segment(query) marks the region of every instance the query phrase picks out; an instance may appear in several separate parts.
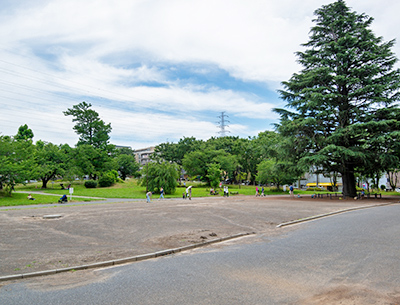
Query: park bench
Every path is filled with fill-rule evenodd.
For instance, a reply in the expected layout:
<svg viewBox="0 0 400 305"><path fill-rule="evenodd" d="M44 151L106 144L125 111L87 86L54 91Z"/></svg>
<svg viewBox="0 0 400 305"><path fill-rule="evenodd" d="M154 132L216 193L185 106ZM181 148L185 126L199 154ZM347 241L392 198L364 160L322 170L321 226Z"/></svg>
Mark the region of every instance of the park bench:
<svg viewBox="0 0 400 305"><path fill-rule="evenodd" d="M378 199L378 195L380 200L382 197L381 193L367 193L365 194L368 199L370 199L373 195L373 198Z"/></svg>

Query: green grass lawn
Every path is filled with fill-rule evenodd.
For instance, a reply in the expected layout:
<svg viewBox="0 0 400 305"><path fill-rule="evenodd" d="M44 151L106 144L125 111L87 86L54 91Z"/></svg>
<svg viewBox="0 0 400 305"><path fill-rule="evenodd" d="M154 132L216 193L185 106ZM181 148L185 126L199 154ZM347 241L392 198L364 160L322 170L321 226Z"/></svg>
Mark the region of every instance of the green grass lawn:
<svg viewBox="0 0 400 305"><path fill-rule="evenodd" d="M85 199L74 196L84 196L94 198L113 198L146 199L146 187L140 186L136 179L131 179L121 183L117 183L111 187L88 189L84 186L84 181L73 181L71 187L74 189L72 197L73 201L90 201L90 199ZM26 199L27 194L12 193L12 197L7 197L0 195L0 206L11 206L35 204L57 203L59 198L64 194L69 195L69 190L62 190L60 186L61 182L65 186L69 185L69 182L58 181L54 183L48 183L47 189L41 189L42 184L39 182L16 186L16 191L30 192L37 200L30 200ZM213 197L210 193L210 187L198 182L187 182L185 187L182 185L177 187L174 194L166 194L164 198L182 198L187 186L192 185L192 197ZM233 185L228 185L231 196L240 195L255 195L255 186ZM271 192L267 187L264 194L285 194L282 192ZM223 189L216 189L220 193L215 196L223 196ZM43 195L38 193L57 194L57 196ZM160 196L156 192L152 197L156 199Z"/></svg>
<svg viewBox="0 0 400 305"><path fill-rule="evenodd" d="M75 197L74 196L81 196L107 198L118 198L145 199L146 188L139 185L137 179L131 179L121 183L117 183L111 187L102 188L98 187L93 189L86 189L83 181L76 181L72 182L73 193L73 201L90 201L95 199L86 199ZM66 187L70 182L61 182L49 183L47 189L41 189L41 183L30 183L26 185L20 185L16 187L16 191L23 191L30 192L37 200L27 200L27 194L12 193L12 197L3 197L0 192L0 206L11 206L35 204L53 203L57 203L58 199L64 194L69 195L69 191L60 189L60 183L63 183ZM210 193L210 187L198 182L187 182L186 187L192 184L192 197L213 197ZM242 195L255 195L255 186L232 185L228 185L231 197L235 194ZM177 187L174 194L166 194L165 198L181 198L186 189L183 185ZM288 192L278 191L265 187L265 195L288 195ZM295 190L295 195L302 194L300 195L313 194L313 191L307 191ZM400 195L400 193L392 192L381 192L385 195ZM215 196L223 196L223 189L216 189L220 193ZM49 194L57 194L57 196L43 195L37 193L42 192ZM152 199L157 199L160 194L154 193ZM320 192L321 193L330 193L325 191Z"/></svg>
<svg viewBox="0 0 400 305"><path fill-rule="evenodd" d="M46 204L57 203L60 196L43 195L37 194L36 194L32 192L32 197L36 198L34 199L36 200L28 200L27 198L28 194L20 193L14 193L13 192L12 197L3 196L1 192L0 194L0 206L12 206L29 205Z"/></svg>

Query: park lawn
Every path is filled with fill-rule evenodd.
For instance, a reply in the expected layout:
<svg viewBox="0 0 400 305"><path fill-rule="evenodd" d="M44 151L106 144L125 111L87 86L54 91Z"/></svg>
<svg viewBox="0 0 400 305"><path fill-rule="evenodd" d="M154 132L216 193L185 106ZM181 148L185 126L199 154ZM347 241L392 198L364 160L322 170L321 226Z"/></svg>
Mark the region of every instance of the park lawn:
<svg viewBox="0 0 400 305"><path fill-rule="evenodd" d="M145 198L146 187L139 185L137 179L131 179L117 183L110 187L85 188L84 181L73 181L71 186L73 189L73 196L83 196L105 198L120 198L141 199ZM164 198L182 198L188 186L192 185L192 197L210 197L210 187L198 182L187 182L185 188L182 184L178 186L173 194L166 194ZM28 191L33 193L38 192L42 192L50 194L58 194L61 198L61 195L65 194L69 195L69 190L62 190L59 183L63 183L66 187L70 182L58 182L53 184L55 185L49 183L47 189L41 189L41 182L37 182L19 186L15 189L22 191ZM255 186L233 185L227 185L231 195L255 195ZM266 186L265 191L265 195L275 195L288 194L282 190L278 192L276 191L272 191ZM218 188L216 190L220 193L216 196L223 196L223 188ZM159 194L154 192L153 198L158 198Z"/></svg>
<svg viewBox="0 0 400 305"><path fill-rule="evenodd" d="M84 181L72 181L73 196L82 196L104 198L116 198L145 199L146 187L139 185L138 180L134 179L130 179L123 182L117 183L110 187L97 187L92 189L84 187ZM179 184L174 193L165 195L166 198L182 198L188 186L192 185L192 197L210 197L210 186L206 186L204 183L196 182L186 182L186 187ZM54 185L49 183L47 189L41 189L41 182L31 183L24 186L22 185L16 187L17 190L33 192L42 192L50 194L57 194L61 197L64 193L69 196L69 190L64 190L60 189L60 183L63 183L66 187L70 182L61 182L63 181L54 183ZM252 185L227 185L230 193L230 195L255 195L255 190L256 186ZM278 191L265 187L264 195L284 195L289 194L288 190L284 193L282 188ZM313 194L315 191L306 191L295 189L294 194L299 195ZM400 195L400 193L394 192L381 192L385 195ZM216 196L223 196L223 188L215 189L220 193ZM154 192L153 198L158 198L159 194ZM319 191L317 192L327 194L330 192L324 191ZM261 187L259 187L259 191L261 194Z"/></svg>
<svg viewBox="0 0 400 305"><path fill-rule="evenodd" d="M84 181L74 181L72 184L73 192L72 201L95 201L93 197L102 198L116 198L145 199L146 188L139 185L137 179L131 179L124 182L117 183L111 187L88 189L84 186ZM0 206L12 206L57 203L59 198L64 194L69 195L69 190L63 190L59 188L60 182L49 184L49 188L45 189L41 189L41 182L17 186L16 191L26 191L31 193L36 200L32 201L26 199L27 194L23 194L13 193L13 197L2 197L0 192ZM192 197L213 197L210 193L210 187L198 182L187 182L185 187L182 185L177 187L174 194L166 194L164 198L181 198L186 191L187 186L192 185ZM228 185L230 196L241 195L249 195L254 196L256 187L252 185L248 186L240 185ZM288 195L288 191L283 192L283 190L277 191L265 186L265 195ZM295 189L294 194L299 195L313 194L313 191L304 191ZM394 192L381 192L385 195L400 195L400 193ZM218 196L223 196L223 188L217 188ZM43 192L49 194L57 194L57 196L46 195L42 195L36 192ZM160 195L155 192L152 197L156 200ZM78 198L73 196L83 196L92 197L92 199L88 198ZM317 193L322 193L326 194L330 192L323 191ZM69 182L62 183L66 186L69 185ZM261 187L259 187L260 192L261 194Z"/></svg>
<svg viewBox="0 0 400 305"><path fill-rule="evenodd" d="M27 198L28 194L22 193L12 193L12 197L4 196L4 194L0 193L0 206L14 206L29 205L48 204L57 203L60 197L61 196L56 196L46 195L36 194L32 192L32 196L36 199L34 200L28 200Z"/></svg>

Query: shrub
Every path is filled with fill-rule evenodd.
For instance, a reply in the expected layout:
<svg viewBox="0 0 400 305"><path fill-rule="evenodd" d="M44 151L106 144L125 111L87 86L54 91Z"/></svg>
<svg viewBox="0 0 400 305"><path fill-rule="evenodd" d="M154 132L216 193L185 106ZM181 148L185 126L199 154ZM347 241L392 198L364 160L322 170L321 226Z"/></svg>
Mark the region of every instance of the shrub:
<svg viewBox="0 0 400 305"><path fill-rule="evenodd" d="M97 186L97 182L93 180L87 180L89 181L85 181L84 186L87 188L96 188Z"/></svg>
<svg viewBox="0 0 400 305"><path fill-rule="evenodd" d="M325 191L326 190L316 187L310 187L306 189L306 191L321 192Z"/></svg>
<svg viewBox="0 0 400 305"><path fill-rule="evenodd" d="M107 174L112 175L114 178L114 183L117 182L118 176L119 176L117 171L115 170L111 170L107 172Z"/></svg>
<svg viewBox="0 0 400 305"><path fill-rule="evenodd" d="M113 185L115 181L114 179L115 179L114 175L110 174L111 173L107 173L100 177L99 182L99 186L102 187L108 187Z"/></svg>
<svg viewBox="0 0 400 305"><path fill-rule="evenodd" d="M279 193L283 192L283 189L281 188L278 189L277 187L270 187L269 191L273 193ZM260 191L261 194L261 187L259 187Z"/></svg>

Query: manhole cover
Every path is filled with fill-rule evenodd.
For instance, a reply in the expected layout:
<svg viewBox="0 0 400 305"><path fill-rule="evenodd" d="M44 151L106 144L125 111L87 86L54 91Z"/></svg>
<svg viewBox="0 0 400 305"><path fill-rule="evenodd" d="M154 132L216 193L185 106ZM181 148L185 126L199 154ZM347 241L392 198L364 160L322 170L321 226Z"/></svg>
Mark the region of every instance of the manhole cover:
<svg viewBox="0 0 400 305"><path fill-rule="evenodd" d="M63 216L61 215L45 215L44 214L43 219L55 219L60 218Z"/></svg>

